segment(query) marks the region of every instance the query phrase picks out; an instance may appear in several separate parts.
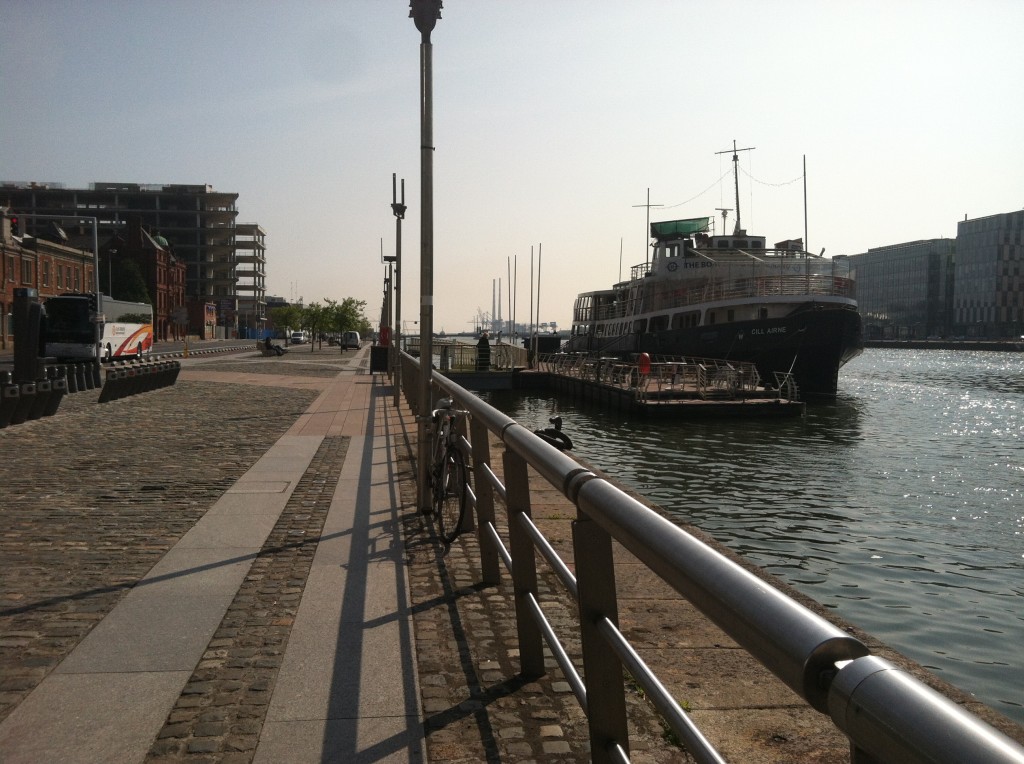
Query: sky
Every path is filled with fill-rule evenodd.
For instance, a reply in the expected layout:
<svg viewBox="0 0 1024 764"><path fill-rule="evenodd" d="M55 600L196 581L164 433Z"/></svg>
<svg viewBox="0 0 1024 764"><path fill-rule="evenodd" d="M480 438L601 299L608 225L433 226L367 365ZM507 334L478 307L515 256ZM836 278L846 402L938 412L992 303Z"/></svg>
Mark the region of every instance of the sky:
<svg viewBox="0 0 1024 764"><path fill-rule="evenodd" d="M829 257L922 238L956 237L956 222L1024 208L1024 3L1019 0L893 0L840 3L726 0L447 0L431 38L433 59L434 329L469 331L480 314L495 314L499 279L502 317L570 325L573 299L578 292L609 287L647 257L647 215L653 221L712 215L721 233L720 208L736 208L730 148L753 148L738 154L742 227L773 242L804 236L806 192L807 249ZM370 320L380 316L386 268L380 257L396 253L396 222L391 210L393 173L405 181L407 213L402 225L402 316L406 333L415 333L420 311L421 169L420 132L420 38L404 0L131 0L0 0L0 180L60 183L78 189L95 182L208 184L218 191L238 193L238 222L257 222L266 230L268 294L309 302L351 297L366 301Z"/></svg>

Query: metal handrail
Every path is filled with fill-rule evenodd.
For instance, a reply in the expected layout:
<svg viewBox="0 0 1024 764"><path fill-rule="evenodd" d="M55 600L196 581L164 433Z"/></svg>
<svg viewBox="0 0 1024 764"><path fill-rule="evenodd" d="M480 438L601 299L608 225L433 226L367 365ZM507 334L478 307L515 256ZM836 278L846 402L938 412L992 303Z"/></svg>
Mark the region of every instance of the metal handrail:
<svg viewBox="0 0 1024 764"><path fill-rule="evenodd" d="M546 557L555 551L531 537L540 531L529 520L529 497L525 465L529 465L576 506L579 514L573 530L577 580L587 584L578 588L584 666L586 710L601 717L590 724L592 759L599 762L628 760L622 668L626 668L652 696L665 721L700 761L722 761L668 693L657 691L661 684L618 632L611 543L618 542L705 615L815 709L827 715L850 740L852 761L891 762L919 761L948 762L979 761L1024 764L1024 747L900 669L871 653L864 644L817 615L537 437L531 431L435 371L431 383L503 443L506 465L521 460L519 475L507 476L503 500L509 513L509 534L528 539L530 552L515 556L523 541L512 541L510 552L489 520L478 522L482 573L486 583L497 583L499 555L519 582L534 582L523 592L517 582L517 624L523 673L544 673L541 639L558 639L537 602L534 547ZM480 454L489 454L488 443L469 443L477 479L477 494L492 490L497 477ZM417 390L418 361L403 353L402 383L408 394ZM496 549L493 565L484 559L485 547ZM420 408L413 395L406 395L416 412Z"/></svg>

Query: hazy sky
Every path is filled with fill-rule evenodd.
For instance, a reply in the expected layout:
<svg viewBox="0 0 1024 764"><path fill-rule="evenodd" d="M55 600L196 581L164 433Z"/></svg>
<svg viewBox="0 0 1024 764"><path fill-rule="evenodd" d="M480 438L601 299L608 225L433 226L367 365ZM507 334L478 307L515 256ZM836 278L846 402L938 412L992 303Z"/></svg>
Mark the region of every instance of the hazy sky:
<svg viewBox="0 0 1024 764"><path fill-rule="evenodd" d="M756 150L741 153L740 206L744 228L775 241L804 235L802 157L806 154L809 248L833 256L921 238L955 237L956 221L1024 208L1024 1L1010 0L845 2L625 0L447 0L432 38L434 59L435 329L467 330L478 311L491 312L493 283L502 278L502 316L509 318L507 261L518 260L517 320L528 321L531 248L542 251L539 318L568 328L575 293L610 286L628 266L644 261L647 188L654 221L716 214L716 207L735 207L728 153L733 141ZM99 181L206 184L239 194L239 222L259 222L267 232L268 293L307 301L353 297L366 300L368 317L379 316L384 273L379 251L395 252L391 173L405 179L407 213L403 229L403 319L418 319L420 214L419 39L405 0L262 1L192 0L0 0L0 180L59 182L75 188Z"/></svg>

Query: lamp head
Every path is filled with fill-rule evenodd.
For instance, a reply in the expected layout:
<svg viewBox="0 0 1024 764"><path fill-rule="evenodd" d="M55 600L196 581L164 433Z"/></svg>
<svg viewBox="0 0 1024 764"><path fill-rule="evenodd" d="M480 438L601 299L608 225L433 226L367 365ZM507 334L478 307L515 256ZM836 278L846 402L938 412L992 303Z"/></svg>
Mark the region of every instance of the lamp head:
<svg viewBox="0 0 1024 764"><path fill-rule="evenodd" d="M429 42L430 34L436 23L441 17L442 0L410 0L410 17L414 19L415 26L421 33L423 42Z"/></svg>

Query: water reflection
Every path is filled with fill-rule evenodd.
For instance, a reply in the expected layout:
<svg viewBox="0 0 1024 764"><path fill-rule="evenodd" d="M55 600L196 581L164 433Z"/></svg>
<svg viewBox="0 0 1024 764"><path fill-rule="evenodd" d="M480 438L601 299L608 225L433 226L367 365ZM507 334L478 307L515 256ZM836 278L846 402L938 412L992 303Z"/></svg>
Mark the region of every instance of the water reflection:
<svg viewBox="0 0 1024 764"><path fill-rule="evenodd" d="M699 422L665 421L611 414L561 396L490 394L493 404L528 427L542 427L555 410L562 415L577 454L684 520L690 522L878 636L1019 721L1024 722L1024 665L1018 645L1024 642L1024 545L1024 354L939 351L869 350L842 370L836 403L810 407L805 418L796 420Z"/></svg>

